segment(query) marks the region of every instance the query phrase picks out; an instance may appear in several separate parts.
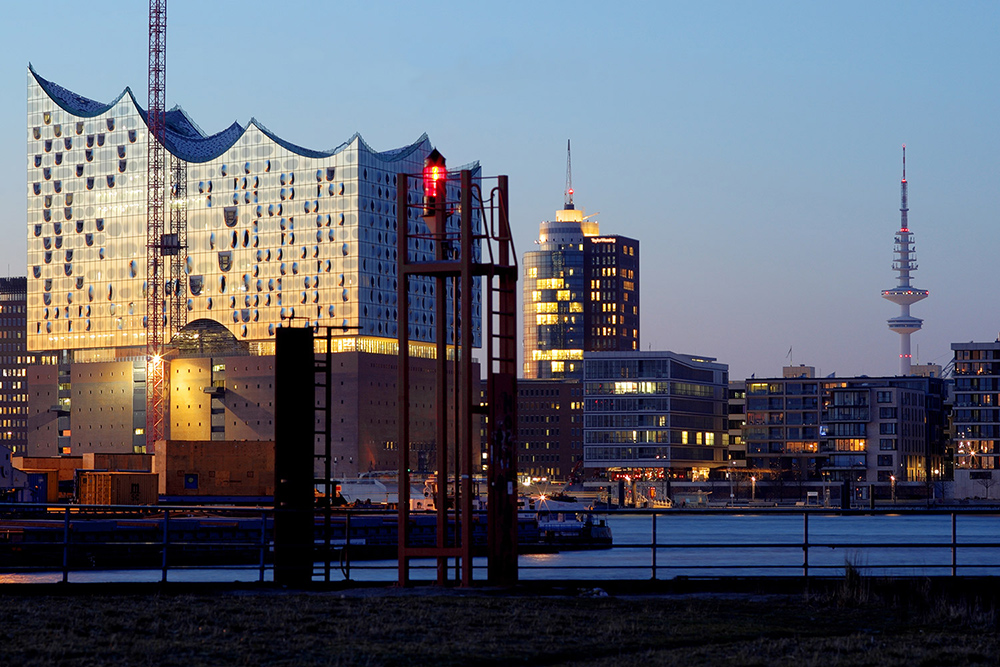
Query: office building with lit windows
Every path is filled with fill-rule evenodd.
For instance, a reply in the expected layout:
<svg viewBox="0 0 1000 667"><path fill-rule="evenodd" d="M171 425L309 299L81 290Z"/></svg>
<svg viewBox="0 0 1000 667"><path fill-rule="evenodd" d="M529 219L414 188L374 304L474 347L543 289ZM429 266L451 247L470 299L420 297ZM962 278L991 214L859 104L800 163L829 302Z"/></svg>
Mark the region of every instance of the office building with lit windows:
<svg viewBox="0 0 1000 667"><path fill-rule="evenodd" d="M168 363L187 354L200 359L197 341L207 335L209 352L194 367L178 362L169 377L168 437L273 440L271 387L275 332L281 326L337 326L335 351L359 357L343 366L361 372L375 367L371 419L386 423L369 447L392 450L386 395L395 400L395 390L384 387L397 353L396 228L397 174L418 174L432 146L426 135L403 148L378 152L356 135L333 150L317 151L286 142L255 119L207 134L178 106L166 113L166 221L182 214L187 237L176 259L169 258L164 293ZM90 451L145 451L146 264L147 140L146 113L128 88L109 104L87 99L46 79L29 67L27 86L27 226L26 345L29 353L49 357L53 363L32 367L29 430L38 455ZM414 276L409 300L411 355L426 360L434 357L434 279ZM383 465L392 455L366 455L363 442L342 455L362 470ZM433 259L433 243L411 235L411 259ZM473 297L475 346L480 343L478 282ZM416 231L425 224L414 206L407 224ZM209 390L223 382L230 397L222 401ZM415 203L421 196L421 179L413 179L410 197ZM370 419L363 405L353 421ZM462 167L480 175L478 162ZM456 215L446 225L458 232Z"/></svg>
<svg viewBox="0 0 1000 667"><path fill-rule="evenodd" d="M526 481L579 481L583 476L583 386L580 380L520 380L518 384L518 473L520 478Z"/></svg>
<svg viewBox="0 0 1000 667"><path fill-rule="evenodd" d="M36 363L36 354L28 352L26 337L26 278L22 277L0 278L0 445L6 446L14 454L23 454L27 443L28 423L28 367Z"/></svg>
<svg viewBox="0 0 1000 667"><path fill-rule="evenodd" d="M952 343L951 347L954 354L954 408L952 419L954 438L954 458L956 468L982 469L991 470L1000 468L1000 338L993 342Z"/></svg>
<svg viewBox="0 0 1000 667"><path fill-rule="evenodd" d="M767 479L786 481L845 481L860 483L924 482L942 478L947 437L946 385L941 378L913 376L884 377L816 378L810 367L791 367L791 372L806 368L810 371L804 374L786 373L784 377L746 380L746 414L743 436L748 469Z"/></svg>
<svg viewBox="0 0 1000 667"><path fill-rule="evenodd" d="M588 352L584 359L584 464L586 468L602 468L613 474L698 481L707 479L712 469L727 466L728 428L728 366L710 358L663 352Z"/></svg>
<svg viewBox="0 0 1000 667"><path fill-rule="evenodd" d="M637 240L618 235L600 236L598 222L589 219L570 202L565 209L556 212L556 221L541 222L537 250L524 254L523 315L524 377L530 379L582 378L584 353L591 351L622 351L639 349L639 244Z"/></svg>

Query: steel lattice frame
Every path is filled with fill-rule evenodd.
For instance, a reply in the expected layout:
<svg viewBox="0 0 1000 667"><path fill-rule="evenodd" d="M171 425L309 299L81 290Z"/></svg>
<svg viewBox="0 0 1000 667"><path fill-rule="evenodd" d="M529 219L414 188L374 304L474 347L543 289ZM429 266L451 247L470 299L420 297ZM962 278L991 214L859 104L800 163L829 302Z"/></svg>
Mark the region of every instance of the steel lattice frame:
<svg viewBox="0 0 1000 667"><path fill-rule="evenodd" d="M164 229L165 139L166 39L166 0L149 0L149 39L147 133L147 216L146 271L146 351L147 355L146 402L146 438L147 452L152 452L157 440L163 438L165 405L163 364L162 360L164 320L164 283L161 248Z"/></svg>
<svg viewBox="0 0 1000 667"><path fill-rule="evenodd" d="M170 296L169 331L167 341L186 324L187 310L185 302L186 286L183 269L187 244L187 163L179 157L171 155L171 200L170 231L176 247L171 248L170 277Z"/></svg>

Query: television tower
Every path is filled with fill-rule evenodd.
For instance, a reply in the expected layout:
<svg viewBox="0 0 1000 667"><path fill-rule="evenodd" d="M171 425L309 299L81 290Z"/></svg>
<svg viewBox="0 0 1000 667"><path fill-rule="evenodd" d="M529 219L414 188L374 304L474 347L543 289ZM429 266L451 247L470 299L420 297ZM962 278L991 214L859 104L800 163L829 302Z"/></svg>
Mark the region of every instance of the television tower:
<svg viewBox="0 0 1000 667"><path fill-rule="evenodd" d="M910 316L910 305L924 299L929 295L928 291L913 288L910 284L910 273L917 269L914 253L912 234L908 226L907 183L905 172L905 143L903 147L903 173L901 183L901 223L899 231L895 234L894 257L892 269L898 273L898 283L896 287L882 291L882 297L900 306L900 315L888 320L889 329L901 335L900 360L900 375L907 376L911 374L911 352L910 335L922 328L922 319Z"/></svg>

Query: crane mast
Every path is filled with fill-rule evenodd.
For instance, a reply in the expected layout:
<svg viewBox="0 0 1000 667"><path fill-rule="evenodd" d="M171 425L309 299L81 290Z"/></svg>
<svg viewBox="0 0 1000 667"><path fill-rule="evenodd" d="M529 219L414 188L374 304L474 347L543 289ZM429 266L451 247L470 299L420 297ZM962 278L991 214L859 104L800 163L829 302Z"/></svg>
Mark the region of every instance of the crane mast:
<svg viewBox="0 0 1000 667"><path fill-rule="evenodd" d="M149 0L149 11L147 141L147 229L146 252L146 422L145 435L147 452L152 452L157 441L164 437L165 392L164 387L163 336L165 327L164 278L163 260L165 192L165 132L166 46L166 0Z"/></svg>

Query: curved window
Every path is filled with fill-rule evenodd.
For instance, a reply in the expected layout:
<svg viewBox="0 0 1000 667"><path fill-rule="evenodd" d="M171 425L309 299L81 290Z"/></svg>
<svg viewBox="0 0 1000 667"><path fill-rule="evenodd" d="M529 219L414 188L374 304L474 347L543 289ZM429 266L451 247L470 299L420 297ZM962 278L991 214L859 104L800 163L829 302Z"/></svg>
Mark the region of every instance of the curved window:
<svg viewBox="0 0 1000 667"><path fill-rule="evenodd" d="M102 148L105 142L105 136L102 132L97 135L97 146Z"/></svg>
<svg viewBox="0 0 1000 667"><path fill-rule="evenodd" d="M35 155L34 158L34 166L37 168L41 166L42 160L42 156L40 155Z"/></svg>
<svg viewBox="0 0 1000 667"><path fill-rule="evenodd" d="M76 176L78 177L82 177L84 172L84 165L79 163L76 167Z"/></svg>
<svg viewBox="0 0 1000 667"><path fill-rule="evenodd" d="M120 145L118 146L117 147L117 154L119 158L120 159L124 159L126 156L126 149L124 145Z"/></svg>
<svg viewBox="0 0 1000 667"><path fill-rule="evenodd" d="M218 253L218 264L221 271L228 272L232 267L232 255L231 251L224 251Z"/></svg>
<svg viewBox="0 0 1000 667"><path fill-rule="evenodd" d="M195 276L189 276L189 290L192 295L199 296L202 292L204 284L204 278L200 275Z"/></svg>
<svg viewBox="0 0 1000 667"><path fill-rule="evenodd" d="M106 124L108 131L113 131L115 128L115 119L113 118L109 118L106 120Z"/></svg>
<svg viewBox="0 0 1000 667"><path fill-rule="evenodd" d="M95 220L96 229L99 233L100 232L104 231L105 226L104 219L99 218Z"/></svg>
<svg viewBox="0 0 1000 667"><path fill-rule="evenodd" d="M72 149L72 145L73 143L71 138L70 137L66 137L65 139L64 137L64 144L65 150L69 151L70 150Z"/></svg>

